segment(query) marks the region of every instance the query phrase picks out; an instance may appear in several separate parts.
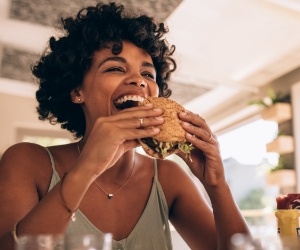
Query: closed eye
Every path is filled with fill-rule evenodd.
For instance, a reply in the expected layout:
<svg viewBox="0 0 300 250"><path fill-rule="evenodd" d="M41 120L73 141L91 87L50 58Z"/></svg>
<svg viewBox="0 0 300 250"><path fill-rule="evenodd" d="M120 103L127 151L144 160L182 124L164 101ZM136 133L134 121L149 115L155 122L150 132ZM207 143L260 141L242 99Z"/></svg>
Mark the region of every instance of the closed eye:
<svg viewBox="0 0 300 250"><path fill-rule="evenodd" d="M143 76L154 80L155 78L155 77L152 73L148 72L144 72L146 73L142 73Z"/></svg>
<svg viewBox="0 0 300 250"><path fill-rule="evenodd" d="M105 72L125 72L125 70L123 68L119 67L112 67L107 69L106 68Z"/></svg>

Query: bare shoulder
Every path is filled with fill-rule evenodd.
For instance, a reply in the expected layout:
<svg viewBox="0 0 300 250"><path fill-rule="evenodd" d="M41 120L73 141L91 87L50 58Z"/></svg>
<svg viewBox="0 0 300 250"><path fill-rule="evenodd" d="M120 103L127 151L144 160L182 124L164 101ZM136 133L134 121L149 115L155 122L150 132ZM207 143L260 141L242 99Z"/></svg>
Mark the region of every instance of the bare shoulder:
<svg viewBox="0 0 300 250"><path fill-rule="evenodd" d="M34 152L42 150L44 151L46 149L42 146L34 143L26 142L19 142L21 143L17 143L11 146L4 152L3 156L5 156L7 154L19 152L19 153L23 153L23 152L27 154L29 152Z"/></svg>
<svg viewBox="0 0 300 250"><path fill-rule="evenodd" d="M12 166L16 169L21 170L23 165L26 164L30 163L34 165L40 160L44 160L47 156L47 152L44 147L41 146L33 143L21 142L23 143L18 143L8 148L4 153L1 159L1 169L3 168L12 167Z"/></svg>
<svg viewBox="0 0 300 250"><path fill-rule="evenodd" d="M169 180L167 181L170 182L170 179L175 179L180 178L178 179L184 178L188 178L190 177L188 171L187 171L181 166L176 162L172 160L168 160L167 159L163 160L157 160L158 170L159 177L161 181Z"/></svg>
<svg viewBox="0 0 300 250"><path fill-rule="evenodd" d="M186 192L197 192L197 188L188 170L184 169L184 167L173 161L169 160L158 160L158 175L159 181L162 187L168 203L169 207L170 208L176 199L182 195ZM184 189L181 187L185 187Z"/></svg>
<svg viewBox="0 0 300 250"><path fill-rule="evenodd" d="M0 204L5 204L5 206L0 206L0 217L5 219L0 227L0 235L11 229L13 225L27 214L47 191L50 182L51 174L52 173L50 160L44 147L30 143L18 143L8 148L4 153L0 161Z"/></svg>
<svg viewBox="0 0 300 250"><path fill-rule="evenodd" d="M4 153L1 159L0 164L0 176L5 179L9 180L13 179L16 181L20 181L26 179L29 181L37 180L44 176L49 176L51 173L51 165L48 153L47 152L44 147L36 144L23 142L14 145L8 148Z"/></svg>

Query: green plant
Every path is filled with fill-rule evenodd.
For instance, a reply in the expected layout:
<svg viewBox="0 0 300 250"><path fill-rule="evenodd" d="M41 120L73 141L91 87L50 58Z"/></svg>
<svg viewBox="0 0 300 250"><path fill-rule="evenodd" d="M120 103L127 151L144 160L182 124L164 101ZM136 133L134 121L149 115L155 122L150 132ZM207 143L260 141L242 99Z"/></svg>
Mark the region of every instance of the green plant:
<svg viewBox="0 0 300 250"><path fill-rule="evenodd" d="M267 107L269 107L276 103L280 102L281 97L280 93L277 92L276 93L274 89L270 88L269 88L267 92L267 96L266 96L262 99L251 101L248 103L251 105L257 105Z"/></svg>
<svg viewBox="0 0 300 250"><path fill-rule="evenodd" d="M262 210L268 207L269 207L269 197L265 192L263 188L257 188L249 191L247 195L245 197L238 201L238 207L242 210ZM249 225L260 225L265 222L265 218L262 215L257 217L257 216L253 217L248 215L249 216L245 216L245 219Z"/></svg>
<svg viewBox="0 0 300 250"><path fill-rule="evenodd" d="M272 167L271 166L270 172L272 172L284 169L293 169L293 167L285 164L282 157L279 157L278 164L276 166Z"/></svg>
<svg viewBox="0 0 300 250"><path fill-rule="evenodd" d="M238 205L240 209L260 209L265 207L265 205L263 202L263 198L265 194L264 190L261 188L257 188L259 189L252 189L245 197L238 201Z"/></svg>

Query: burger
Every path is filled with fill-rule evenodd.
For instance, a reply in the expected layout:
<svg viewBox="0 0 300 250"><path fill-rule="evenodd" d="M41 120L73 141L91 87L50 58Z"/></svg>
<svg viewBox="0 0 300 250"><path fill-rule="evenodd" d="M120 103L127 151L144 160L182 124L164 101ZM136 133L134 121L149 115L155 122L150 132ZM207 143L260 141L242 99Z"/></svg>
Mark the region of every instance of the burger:
<svg viewBox="0 0 300 250"><path fill-rule="evenodd" d="M194 149L191 143L187 142L185 138L185 132L180 123L182 123L178 117L178 112L185 110L182 106L173 100L161 97L148 97L141 102L140 105L144 105L148 103L153 104L154 108L160 108L165 111L163 112L164 123L157 126L160 130L159 134L152 137L148 137L139 139L139 141L145 153L149 155L158 159L163 159L168 156L172 154L177 153L181 151L185 153L187 158L189 157L192 149Z"/></svg>

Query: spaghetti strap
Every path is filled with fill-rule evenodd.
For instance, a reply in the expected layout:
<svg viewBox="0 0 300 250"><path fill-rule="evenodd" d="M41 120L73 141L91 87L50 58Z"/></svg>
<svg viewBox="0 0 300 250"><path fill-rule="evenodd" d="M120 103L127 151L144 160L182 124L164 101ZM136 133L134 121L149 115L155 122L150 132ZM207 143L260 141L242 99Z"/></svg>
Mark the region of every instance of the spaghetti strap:
<svg viewBox="0 0 300 250"><path fill-rule="evenodd" d="M57 171L56 171L54 159L49 149L45 147L46 151L47 151L51 162L52 172L52 176L48 190L48 193L60 180L60 178Z"/></svg>
<svg viewBox="0 0 300 250"><path fill-rule="evenodd" d="M154 158L154 172L155 170L154 175L154 177L157 181L157 174L158 176L157 171L158 173L157 166L157 160L158 159Z"/></svg>
<svg viewBox="0 0 300 250"><path fill-rule="evenodd" d="M47 147L45 147L46 151L47 151L50 158L52 168L54 173L56 173L56 171L53 157L50 151Z"/></svg>
<svg viewBox="0 0 300 250"><path fill-rule="evenodd" d="M54 164L54 160L52 155L49 149L45 147L46 151L47 151L50 158L52 169L55 170Z"/></svg>

